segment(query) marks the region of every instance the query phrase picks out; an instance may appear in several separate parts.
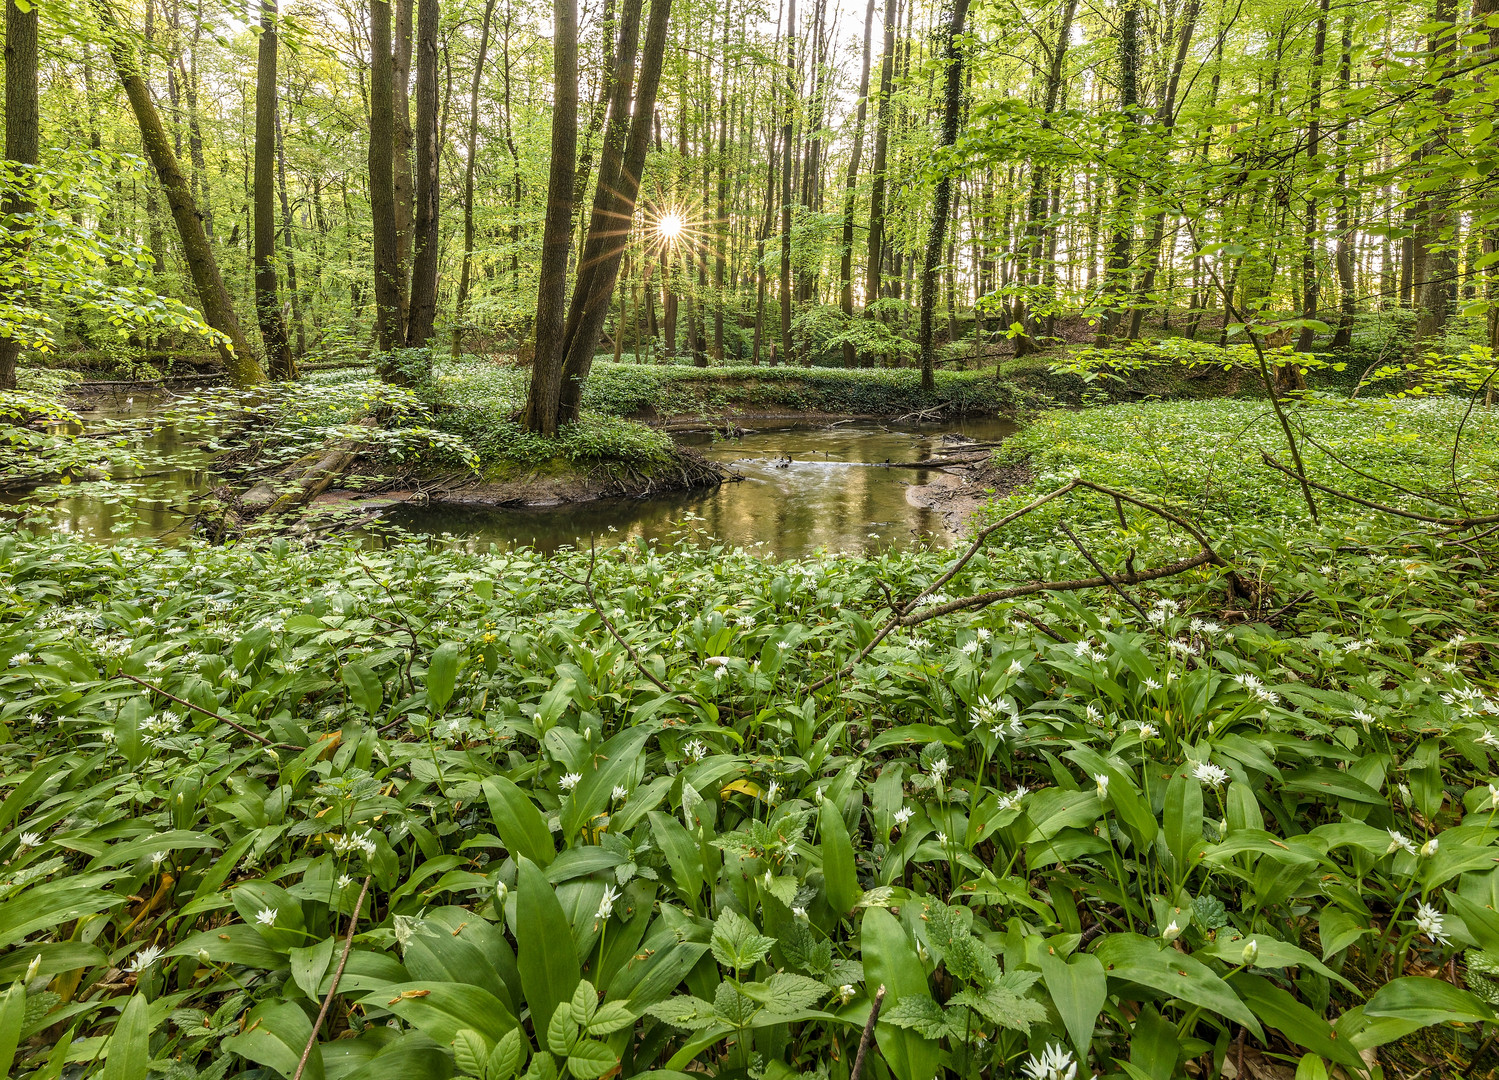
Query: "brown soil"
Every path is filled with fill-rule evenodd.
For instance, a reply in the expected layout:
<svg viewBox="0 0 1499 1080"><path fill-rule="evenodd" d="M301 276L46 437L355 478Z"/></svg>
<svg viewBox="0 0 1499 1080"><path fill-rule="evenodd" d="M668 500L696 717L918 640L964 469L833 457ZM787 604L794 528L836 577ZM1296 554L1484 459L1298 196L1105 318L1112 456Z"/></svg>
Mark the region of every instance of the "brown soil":
<svg viewBox="0 0 1499 1080"><path fill-rule="evenodd" d="M942 469L926 484L909 486L906 491L907 501L916 506L930 509L940 514L947 529L955 534L964 532L974 514L988 503L991 498L1008 494L1030 481L1032 477L1028 464L1001 465L985 462L980 464Z"/></svg>

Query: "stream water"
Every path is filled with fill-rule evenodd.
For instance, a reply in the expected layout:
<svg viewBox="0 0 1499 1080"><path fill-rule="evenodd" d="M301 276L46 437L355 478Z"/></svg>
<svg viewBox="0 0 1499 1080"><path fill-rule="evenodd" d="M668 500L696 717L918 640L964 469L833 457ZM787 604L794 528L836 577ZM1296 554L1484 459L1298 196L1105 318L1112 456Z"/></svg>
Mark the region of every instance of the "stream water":
<svg viewBox="0 0 1499 1080"><path fill-rule="evenodd" d="M938 513L907 501L908 486L928 483L934 470L882 467L887 463L922 461L943 446L943 434L960 434L979 441L998 440L1016 430L1010 420L984 418L916 428L895 428L867 422L822 426L799 425L755 430L733 440L686 434L678 438L745 478L712 490L644 500L612 499L554 509L480 510L434 507L397 510L389 520L409 530L471 536L475 544L528 544L547 551L565 545L587 546L591 537L612 541L640 539L716 541L779 557L799 557L821 549L863 553L922 544L945 546L953 541Z"/></svg>
<svg viewBox="0 0 1499 1080"><path fill-rule="evenodd" d="M1016 425L1004 419L981 418L938 425L899 428L863 421L833 425L764 427L734 439L687 433L677 437L745 478L713 490L646 499L621 498L542 509L473 509L450 507L398 507L387 516L388 525L413 533L457 536L473 547L530 545L542 550L643 539L715 541L778 557L799 557L820 549L859 554L918 545L947 546L953 539L937 513L908 501L907 488L930 482L934 470L882 467L887 463L915 462L944 447L943 435L955 434L990 442L1010 434ZM132 535L171 539L186 535L191 500L212 480L204 458L190 449L176 432L169 428L153 436L152 451L177 453L169 469L99 492L86 488L56 504L54 521L59 529L100 540ZM92 416L122 417L146 413L150 404L105 401Z"/></svg>

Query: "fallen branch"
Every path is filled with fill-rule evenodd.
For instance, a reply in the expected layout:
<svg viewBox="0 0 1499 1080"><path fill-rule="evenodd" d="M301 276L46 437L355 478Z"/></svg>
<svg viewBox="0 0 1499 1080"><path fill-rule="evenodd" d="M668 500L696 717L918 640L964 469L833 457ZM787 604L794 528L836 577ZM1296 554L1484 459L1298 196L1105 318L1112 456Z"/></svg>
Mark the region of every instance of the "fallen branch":
<svg viewBox="0 0 1499 1080"><path fill-rule="evenodd" d="M862 1034L850 1075L850 1080L859 1080L868 1049L872 1041L873 1035L887 990L886 986L881 984L878 989Z"/></svg>
<svg viewBox="0 0 1499 1080"><path fill-rule="evenodd" d="M183 706L215 719L248 737L268 747L279 749L302 750L306 748L284 743L276 743L257 733L218 713L200 706L168 692L162 688L121 671L116 673L116 678L122 678L134 682Z"/></svg>
<svg viewBox="0 0 1499 1080"><path fill-rule="evenodd" d="M329 1011L333 1000L337 993L350 953L360 911L372 880L372 875L366 875L347 929L341 955L328 992L323 1001L321 1008L303 1051L292 1080L301 1080L316 1042L317 1034Z"/></svg>
<svg viewBox="0 0 1499 1080"><path fill-rule="evenodd" d="M1454 529L1464 529L1499 523L1499 514L1458 518L1450 518L1427 515L1382 504L1306 479L1305 483L1317 490L1340 499L1397 516ZM1262 451L1262 459L1269 467L1297 479L1301 479L1294 471L1279 462L1267 452Z"/></svg>

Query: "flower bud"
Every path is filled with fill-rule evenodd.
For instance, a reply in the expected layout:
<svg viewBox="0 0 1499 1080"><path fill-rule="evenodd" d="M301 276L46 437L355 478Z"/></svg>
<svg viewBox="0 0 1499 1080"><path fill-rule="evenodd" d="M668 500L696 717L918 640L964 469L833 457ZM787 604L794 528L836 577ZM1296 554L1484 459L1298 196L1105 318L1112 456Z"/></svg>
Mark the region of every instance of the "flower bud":
<svg viewBox="0 0 1499 1080"><path fill-rule="evenodd" d="M1252 966L1256 959L1258 954L1258 946L1256 940L1251 939L1244 947L1241 954L1242 963L1246 966Z"/></svg>

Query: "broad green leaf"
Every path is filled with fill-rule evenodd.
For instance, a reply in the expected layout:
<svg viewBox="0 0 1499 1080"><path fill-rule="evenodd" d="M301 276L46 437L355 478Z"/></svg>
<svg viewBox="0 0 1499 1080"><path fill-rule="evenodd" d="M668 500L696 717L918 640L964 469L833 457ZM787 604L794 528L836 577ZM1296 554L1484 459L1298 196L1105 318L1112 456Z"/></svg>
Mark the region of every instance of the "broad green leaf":
<svg viewBox="0 0 1499 1080"><path fill-rule="evenodd" d="M1135 934L1121 933L1106 936L1095 949L1095 954L1102 963L1110 979L1137 983L1194 1006L1199 1006L1244 1025L1257 1037L1263 1037L1257 1020L1228 984L1203 963L1186 954Z"/></svg>
<svg viewBox="0 0 1499 1080"><path fill-rule="evenodd" d="M861 893L856 877L853 847L842 815L832 800L824 799L819 812L819 825L823 870L828 902L833 911L841 917L852 911Z"/></svg>
<svg viewBox="0 0 1499 1080"><path fill-rule="evenodd" d="M504 776L491 776L484 780L482 786L500 837L512 854L524 857L542 866L548 866L556 856L555 844L544 819L528 795Z"/></svg>
<svg viewBox="0 0 1499 1080"><path fill-rule="evenodd" d="M131 997L122 1011L106 1044L106 1061L100 1076L102 1080L145 1080L150 1059L149 1038L151 1030L150 1009L144 996L137 994Z"/></svg>
<svg viewBox="0 0 1499 1080"><path fill-rule="evenodd" d="M425 687L428 700L435 712L442 713L453 695L459 664L464 648L461 643L449 641L440 644L429 659Z"/></svg>
<svg viewBox="0 0 1499 1080"><path fill-rule="evenodd" d="M872 1001L881 985L886 989L885 1007L891 1007L908 997L930 997L926 973L913 945L899 921L882 907L866 910L862 923L860 941L867 994ZM941 1055L939 1046L912 1030L881 1022L876 1025L876 1039L884 1059L898 1080L934 1080Z"/></svg>
<svg viewBox="0 0 1499 1080"><path fill-rule="evenodd" d="M545 873L530 859L520 855L518 862L516 937L517 941L517 963L527 1006L530 1010L534 1026L543 1031L559 1005L569 1001L579 981L580 973L571 926Z"/></svg>
<svg viewBox="0 0 1499 1080"><path fill-rule="evenodd" d="M1097 1019L1107 999L1107 979L1101 962L1092 954L1077 954L1069 962L1048 949L1042 953L1040 960L1043 982L1072 1040L1074 1048L1082 1058L1086 1058Z"/></svg>

